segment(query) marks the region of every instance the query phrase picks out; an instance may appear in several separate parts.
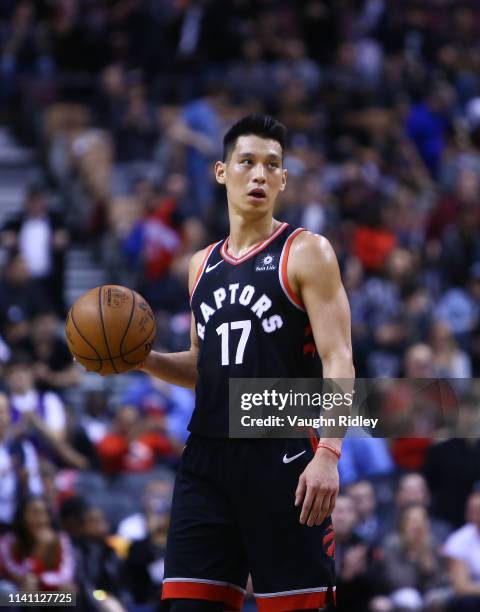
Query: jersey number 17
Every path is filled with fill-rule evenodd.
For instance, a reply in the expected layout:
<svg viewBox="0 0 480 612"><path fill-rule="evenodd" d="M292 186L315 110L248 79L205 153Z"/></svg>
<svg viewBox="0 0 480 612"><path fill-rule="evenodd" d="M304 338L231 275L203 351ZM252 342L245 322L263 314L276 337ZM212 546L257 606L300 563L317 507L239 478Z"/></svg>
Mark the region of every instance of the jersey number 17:
<svg viewBox="0 0 480 612"><path fill-rule="evenodd" d="M221 366L230 365L230 331L237 330L241 330L241 335L237 347L235 357L235 364L238 365L243 363L243 359L246 346L251 330L252 324L250 320L245 320L241 321L235 321L228 323L223 323L215 329L217 333L221 338Z"/></svg>

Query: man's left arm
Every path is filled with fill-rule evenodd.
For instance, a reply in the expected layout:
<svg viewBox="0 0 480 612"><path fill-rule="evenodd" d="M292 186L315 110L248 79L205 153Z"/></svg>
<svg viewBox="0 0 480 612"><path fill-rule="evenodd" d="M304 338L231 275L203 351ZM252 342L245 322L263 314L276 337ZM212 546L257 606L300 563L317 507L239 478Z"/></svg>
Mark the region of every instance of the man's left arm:
<svg viewBox="0 0 480 612"><path fill-rule="evenodd" d="M341 279L337 258L330 243L326 238L303 231L293 242L288 263L287 274L293 290L301 297L310 321L315 342L323 367L323 377L327 379L342 379L353 387L354 371L352 356L350 310L348 300ZM339 490L338 459L335 453L328 448L320 446L317 450L314 457L300 477L295 496L295 504L299 505L303 499L300 522L309 526L320 525L333 510ZM320 440L340 453L343 438L329 438Z"/></svg>

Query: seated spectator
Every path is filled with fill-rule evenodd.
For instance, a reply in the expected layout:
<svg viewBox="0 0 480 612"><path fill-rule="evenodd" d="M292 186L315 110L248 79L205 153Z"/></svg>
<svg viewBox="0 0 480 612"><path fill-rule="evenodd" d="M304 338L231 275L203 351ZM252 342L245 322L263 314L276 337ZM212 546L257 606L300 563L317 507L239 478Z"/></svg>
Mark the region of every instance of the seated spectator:
<svg viewBox="0 0 480 612"><path fill-rule="evenodd" d="M420 155L433 177L437 177L440 166L442 151L450 120L448 112L453 100L449 90L451 86L438 82L425 89L425 97L412 106L405 123L405 132L414 143Z"/></svg>
<svg viewBox="0 0 480 612"><path fill-rule="evenodd" d="M472 371L471 360L465 351L460 350L449 325L444 322L438 321L432 325L430 332L430 344L434 352L434 356L435 368L439 377L452 378L472 378Z"/></svg>
<svg viewBox="0 0 480 612"><path fill-rule="evenodd" d="M3 536L0 541L0 564L6 576L10 580L21 590L33 591L42 590L52 591L61 590L73 590L75 565L73 553L68 537L64 534L55 530L53 521L48 512L46 502L40 497L29 497L18 508L16 513L12 531Z"/></svg>
<svg viewBox="0 0 480 612"><path fill-rule="evenodd" d="M422 506L428 510L430 503L430 494L426 480L420 473L410 473L402 476L398 482L395 497L395 506L394 513L390 515L391 525L390 531L394 531L394 521L398 522L400 516L404 509L413 504ZM439 542L444 542L446 538L452 531L452 527L449 523L430 516L430 523L433 536Z"/></svg>
<svg viewBox="0 0 480 612"><path fill-rule="evenodd" d="M370 481L366 480L362 480L347 487L346 493L353 502L357 513L357 519L355 527L355 533L362 537L364 541L371 545L379 542L385 534L385 525L378 513L375 491Z"/></svg>
<svg viewBox="0 0 480 612"><path fill-rule="evenodd" d="M0 281L0 323L2 336L10 347L14 347L28 337L29 329L29 321L46 300L43 290L36 287L30 276L24 257L17 251L12 251L4 267L2 277Z"/></svg>
<svg viewBox="0 0 480 612"><path fill-rule="evenodd" d="M478 299L480 292L480 262L473 264L469 271L469 277L467 282L465 288L455 287L448 288L442 295L435 309L435 314L437 319L447 323L461 346L468 346L471 334L479 324L479 316Z"/></svg>
<svg viewBox="0 0 480 612"><path fill-rule="evenodd" d="M82 529L82 519L84 514L88 507L87 503L83 497L74 495L64 500L60 506L58 513L62 530L64 530L70 538L74 546L76 541L76 540L81 537Z"/></svg>
<svg viewBox="0 0 480 612"><path fill-rule="evenodd" d="M80 370L74 362L65 342L58 332L58 326L59 322L55 312L47 309L36 314L31 322L31 334L22 344L22 349L31 354L34 361L34 372L37 385L40 391L53 390L59 392L66 390L77 384L79 380Z"/></svg>
<svg viewBox="0 0 480 612"><path fill-rule="evenodd" d="M129 541L144 540L148 535L148 528L150 517L154 517L160 514L162 515L168 512L171 504L172 490L172 486L170 482L156 479L149 482L144 491L142 498L143 511L127 517L120 522L117 532L119 536Z"/></svg>
<svg viewBox="0 0 480 612"><path fill-rule="evenodd" d="M458 417L458 426L454 438L440 441L429 448L422 471L428 484L432 498L431 513L437 518L447 522L457 529L464 523L464 510L467 499L475 483L480 480L480 439L471 436L478 426L478 402L476 401L470 405L466 403L460 405Z"/></svg>
<svg viewBox="0 0 480 612"><path fill-rule="evenodd" d="M77 566L76 578L80 591L78 595L79 601L77 605L85 612L106 612L112 610L123 612L126 608L120 603L125 597L125 584L120 560L114 550L106 541L109 531L109 527L103 512L100 508L79 503L63 512L64 521L72 511L76 518L76 533L73 537ZM104 591L105 600L101 601L95 595L95 591Z"/></svg>
<svg viewBox="0 0 480 612"><path fill-rule="evenodd" d="M469 280L470 271L475 264L480 261L480 246L477 239L478 233L480 226L478 213L475 207L465 205L459 210L457 223L452 225L445 231L442 242L442 249L440 259L440 270L442 279L446 288L451 287L461 287L466 285Z"/></svg>
<svg viewBox="0 0 480 612"><path fill-rule="evenodd" d="M47 290L49 295L54 299L55 306L60 314L64 314L63 299L63 252L69 241L69 236L62 223L60 216L48 209L45 188L39 184L32 184L27 191L23 211L5 224L0 233L1 245L8 249L17 249L25 259L28 271L36 285Z"/></svg>
<svg viewBox="0 0 480 612"><path fill-rule="evenodd" d="M467 501L466 519L468 523L450 535L443 548L443 554L447 557L450 580L454 589L455 597L448 607L449 612L473 612L480 609L480 490L475 490L469 497Z"/></svg>
<svg viewBox="0 0 480 612"><path fill-rule="evenodd" d="M360 536L355 533L355 527L357 520L357 515L354 503L350 497L343 495L339 495L332 516L336 541L334 550L337 579L337 605L340 610L351 612L363 612L366 608L369 601L374 592L373 585L368 572L369 562L368 545Z"/></svg>
<svg viewBox="0 0 480 612"><path fill-rule="evenodd" d="M387 421L390 434L397 436L392 440L391 447L392 455L397 465L406 470L420 470L424 463L427 450L437 429L444 425L445 413L456 408L458 401L456 395L448 383L437 380L433 350L427 344L418 343L409 347L404 357L405 378L411 380L397 381L388 389L384 401L384 417Z"/></svg>
<svg viewBox="0 0 480 612"><path fill-rule="evenodd" d="M399 520L397 532L390 535L384 540L381 559L376 568L376 575L386 591L391 605L382 607L378 599L372 606L372 610L392 610L405 608L411 610L431 610L448 599L446 576L439 550L439 544L432 535L427 510L421 505L412 505L403 509Z"/></svg>
<svg viewBox="0 0 480 612"><path fill-rule="evenodd" d="M174 312L181 303L185 288L169 271L175 255L181 250L183 240L182 229L183 220L178 209L178 203L175 197L161 194L152 183L146 180L139 180L136 185L135 190L143 209L143 216L133 227L125 239L123 246L123 250L128 262L140 275L141 281L138 289L145 297L154 309L161 309Z"/></svg>
<svg viewBox="0 0 480 612"><path fill-rule="evenodd" d="M445 231L448 227L457 222L459 212L466 206L470 206L476 210L478 206L479 196L479 180L478 173L467 167L461 169L457 174L453 191L442 196L435 204L429 213L426 225L426 236L428 241L441 241Z"/></svg>
<svg viewBox="0 0 480 612"><path fill-rule="evenodd" d="M24 413L35 412L44 422L46 427L52 435L58 439L65 438L66 418L63 403L57 394L50 391L44 392L39 391L35 384L33 367L30 357L23 353L16 353L12 358L7 367L6 378L12 412L12 419L14 423L21 423ZM28 424L24 422L24 426L29 430Z"/></svg>
<svg viewBox="0 0 480 612"><path fill-rule="evenodd" d="M84 408L83 413L80 417L80 423L90 441L95 445L99 443L107 434L111 426L111 419L108 412L107 397L106 393L102 390L87 390L85 393Z"/></svg>
<svg viewBox="0 0 480 612"><path fill-rule="evenodd" d="M157 124L154 109L147 98L145 88L140 82L128 84L123 108L119 109L118 122L115 128L115 136L118 162L126 162L140 160L149 160L152 156L157 137Z"/></svg>
<svg viewBox="0 0 480 612"><path fill-rule="evenodd" d="M42 491L42 485L39 474L38 456L30 441L16 438L11 426L8 398L5 394L0 393L0 525L0 531L6 526L12 522L16 508L20 501L30 495L40 495Z"/></svg>
<svg viewBox="0 0 480 612"><path fill-rule="evenodd" d="M143 472L152 468L155 464L157 459L170 459L178 455L179 449L173 446L165 432L163 425L157 421L151 422L141 418L140 412L134 407L130 405L118 407L111 430L98 444L97 449L104 472L111 475L126 472Z"/></svg>
<svg viewBox="0 0 480 612"><path fill-rule="evenodd" d="M140 608L131 607L131 612L155 612L160 598L164 572L164 562L166 549L167 533L170 518L168 505L159 506L155 507L151 506L147 511L146 525L147 529L144 538L133 542L129 550L125 568L128 579L129 588L133 598L134 605Z"/></svg>
<svg viewBox="0 0 480 612"><path fill-rule="evenodd" d="M369 331L368 337L363 339L363 350L369 353L366 360L367 375L375 377L394 376L399 374L401 367L401 357L407 338L405 323L405 309L401 298L415 286L418 272L413 255L405 249L398 248L393 250L385 261L382 268L383 274L369 277L362 286L362 294L355 307L355 315L356 325L363 323ZM367 245L370 238L366 238Z"/></svg>

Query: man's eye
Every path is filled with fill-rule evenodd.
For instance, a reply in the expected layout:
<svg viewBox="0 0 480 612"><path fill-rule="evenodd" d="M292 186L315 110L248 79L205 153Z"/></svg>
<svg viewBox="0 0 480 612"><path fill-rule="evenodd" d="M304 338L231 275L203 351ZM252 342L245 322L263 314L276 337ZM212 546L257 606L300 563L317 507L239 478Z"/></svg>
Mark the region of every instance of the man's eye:
<svg viewBox="0 0 480 612"><path fill-rule="evenodd" d="M245 159L240 162L243 164L251 164L251 160L247 159Z"/></svg>
<svg viewBox="0 0 480 612"><path fill-rule="evenodd" d="M270 162L270 167L275 168L275 169L279 167L278 163L274 162Z"/></svg>

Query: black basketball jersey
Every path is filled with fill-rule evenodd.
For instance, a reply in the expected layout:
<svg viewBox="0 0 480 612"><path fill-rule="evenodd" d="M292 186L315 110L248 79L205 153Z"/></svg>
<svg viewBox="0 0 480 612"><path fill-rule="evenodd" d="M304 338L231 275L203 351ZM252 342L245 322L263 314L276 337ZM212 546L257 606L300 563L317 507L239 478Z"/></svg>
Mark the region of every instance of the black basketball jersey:
<svg viewBox="0 0 480 612"><path fill-rule="evenodd" d="M316 351L309 320L302 303L289 286L286 272L289 251L292 241L304 229L291 227L284 222L268 239L253 247L237 260L228 253L228 238L210 246L198 274L191 296L191 306L199 342L198 373L195 408L189 426L191 433L214 437L228 437L228 398L229 378L287 378L321 376L321 364Z"/></svg>

